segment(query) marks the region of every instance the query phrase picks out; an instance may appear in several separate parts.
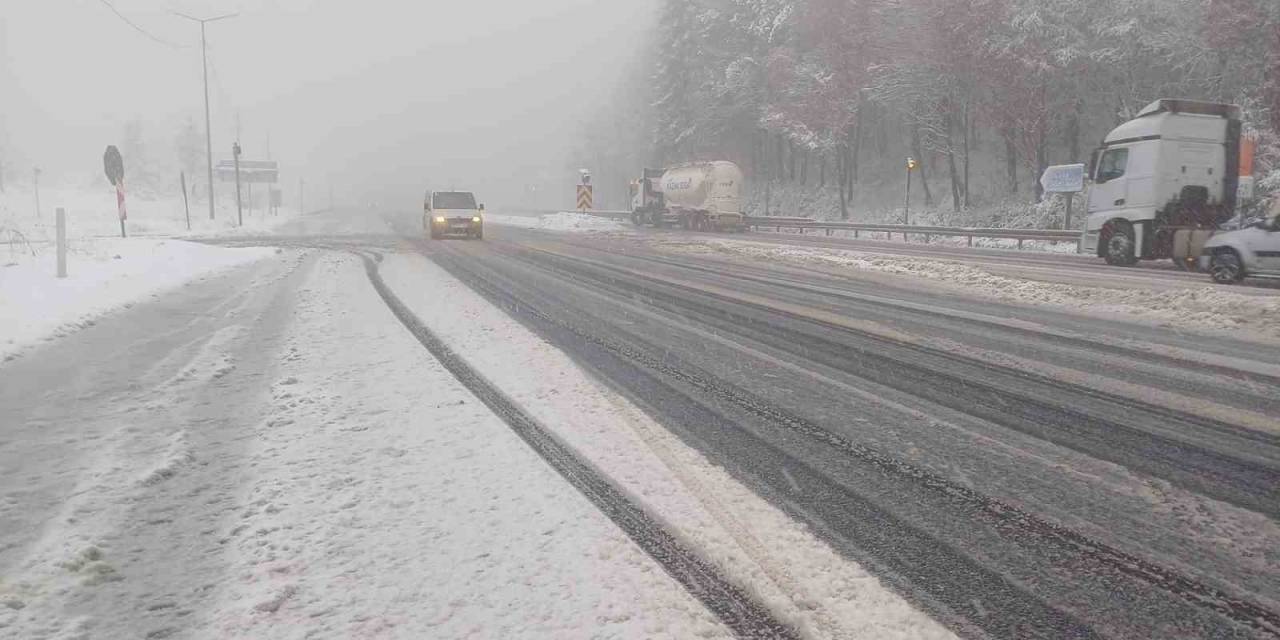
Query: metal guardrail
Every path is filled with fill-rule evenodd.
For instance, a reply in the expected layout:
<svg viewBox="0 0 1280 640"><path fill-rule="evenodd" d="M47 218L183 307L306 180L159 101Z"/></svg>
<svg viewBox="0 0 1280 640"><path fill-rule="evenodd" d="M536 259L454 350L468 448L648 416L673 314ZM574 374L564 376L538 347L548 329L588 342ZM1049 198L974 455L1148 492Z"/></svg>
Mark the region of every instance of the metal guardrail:
<svg viewBox="0 0 1280 640"><path fill-rule="evenodd" d="M908 242L911 235L923 236L926 243L932 236L953 237L967 237L969 247L973 245L973 238L1013 239L1018 241L1018 247L1022 249L1024 241L1031 240L1081 243L1081 232L1072 230L1054 230L954 227L838 222L824 222L805 218L783 217L749 217L745 218L748 226L754 229L773 227L779 232L784 228L799 230L801 234L810 229L822 229L829 237L834 230L853 231L855 239L863 232L887 234L889 240L896 234L901 234L904 240Z"/></svg>
<svg viewBox="0 0 1280 640"><path fill-rule="evenodd" d="M856 239L863 233L885 233L890 241L895 233L902 235L904 241L908 241L912 235L923 236L926 243L932 236L949 237L966 237L968 246L973 246L973 238L1008 239L1017 240L1020 250L1026 241L1076 242L1078 249L1082 238L1081 232L1073 230L1021 229L997 228L953 227L843 222L826 222L804 217L776 216L746 216L745 221L747 226L754 229L774 227L778 232L784 229L797 229L802 234L811 229L824 231L830 237L835 230L852 231ZM588 210L586 214L615 219L629 219L632 212L609 210Z"/></svg>

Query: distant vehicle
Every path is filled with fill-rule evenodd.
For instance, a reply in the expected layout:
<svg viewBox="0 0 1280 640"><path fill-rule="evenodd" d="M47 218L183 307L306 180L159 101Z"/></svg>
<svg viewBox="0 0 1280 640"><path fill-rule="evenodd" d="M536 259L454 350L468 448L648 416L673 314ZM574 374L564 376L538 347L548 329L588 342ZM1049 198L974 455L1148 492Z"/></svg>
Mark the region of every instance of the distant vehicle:
<svg viewBox="0 0 1280 640"><path fill-rule="evenodd" d="M1145 107L1136 118L1118 126L1105 137L1101 148L1095 151L1090 163L1091 184L1088 194L1088 216L1082 240L1083 251L1103 258L1111 265L1131 266L1141 259L1172 259L1182 267L1194 265L1206 241L1225 223L1235 216L1241 174L1250 171L1252 157L1242 143L1240 108L1233 105L1183 100L1160 99Z"/></svg>
<svg viewBox="0 0 1280 640"><path fill-rule="evenodd" d="M485 206L477 203L473 193L464 191L429 191L426 196L424 206L423 226L432 239L440 239L450 235L479 239L483 239L483 217Z"/></svg>
<svg viewBox="0 0 1280 640"><path fill-rule="evenodd" d="M1252 276L1261 277L1280 278L1280 196L1273 203L1270 218L1241 229L1215 234L1205 242L1199 258L1199 268L1208 272L1214 281L1221 284L1233 284Z"/></svg>
<svg viewBox="0 0 1280 640"><path fill-rule="evenodd" d="M745 230L741 191L744 179L741 169L731 161L692 163L666 169L644 169L641 179L631 182L632 210L633 224L660 226L673 225L692 230Z"/></svg>

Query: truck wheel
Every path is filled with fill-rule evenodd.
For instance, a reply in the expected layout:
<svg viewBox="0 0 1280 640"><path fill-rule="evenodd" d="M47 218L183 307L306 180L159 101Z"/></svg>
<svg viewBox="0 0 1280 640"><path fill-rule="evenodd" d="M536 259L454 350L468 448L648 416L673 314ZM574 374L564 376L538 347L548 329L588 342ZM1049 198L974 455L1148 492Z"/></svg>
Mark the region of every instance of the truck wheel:
<svg viewBox="0 0 1280 640"><path fill-rule="evenodd" d="M1227 285L1239 283L1245 276L1245 271L1239 255L1234 250L1226 249L1213 254L1209 269L1210 276L1215 283Z"/></svg>
<svg viewBox="0 0 1280 640"><path fill-rule="evenodd" d="M1133 229L1129 224L1120 223L1120 224L1109 225L1111 229L1103 235L1103 256L1108 264L1115 266L1132 266L1137 262Z"/></svg>
<svg viewBox="0 0 1280 640"><path fill-rule="evenodd" d="M631 220L634 226L642 226L642 213L638 211L633 211L631 215Z"/></svg>

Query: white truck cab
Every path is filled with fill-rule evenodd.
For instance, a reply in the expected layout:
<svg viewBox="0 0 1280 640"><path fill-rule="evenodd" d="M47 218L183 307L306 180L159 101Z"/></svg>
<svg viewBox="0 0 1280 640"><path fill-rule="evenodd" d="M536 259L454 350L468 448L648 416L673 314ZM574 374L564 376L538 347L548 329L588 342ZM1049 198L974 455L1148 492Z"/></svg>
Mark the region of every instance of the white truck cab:
<svg viewBox="0 0 1280 640"><path fill-rule="evenodd" d="M1200 269L1208 272L1214 281L1223 284L1234 284L1249 276L1280 278L1280 196L1273 201L1271 212L1268 218L1245 228L1213 235L1204 245L1199 260Z"/></svg>
<svg viewBox="0 0 1280 640"><path fill-rule="evenodd" d="M1234 215L1240 163L1240 110L1237 106L1193 101L1161 99L1142 109L1136 118L1118 126L1107 135L1091 160L1091 184L1088 194L1088 216L1082 241L1083 252L1094 253L1115 265L1131 265L1140 259L1179 258L1187 254L1185 247L1179 252L1176 240L1203 239Z"/></svg>

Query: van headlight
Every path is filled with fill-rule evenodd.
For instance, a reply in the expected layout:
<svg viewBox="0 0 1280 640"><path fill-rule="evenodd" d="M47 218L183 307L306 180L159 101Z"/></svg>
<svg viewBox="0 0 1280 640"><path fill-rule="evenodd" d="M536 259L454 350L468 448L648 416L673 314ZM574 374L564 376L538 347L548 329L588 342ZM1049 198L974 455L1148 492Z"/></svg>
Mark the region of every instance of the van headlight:
<svg viewBox="0 0 1280 640"><path fill-rule="evenodd" d="M437 216L434 220L435 222L440 223L444 223L446 222L446 218L442 216Z"/></svg>
<svg viewBox="0 0 1280 640"><path fill-rule="evenodd" d="M477 216L472 217L472 222L476 223L480 223L481 221L481 217Z"/></svg>

